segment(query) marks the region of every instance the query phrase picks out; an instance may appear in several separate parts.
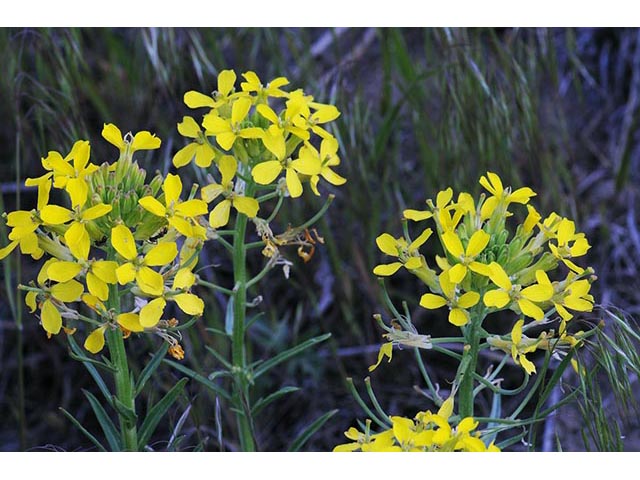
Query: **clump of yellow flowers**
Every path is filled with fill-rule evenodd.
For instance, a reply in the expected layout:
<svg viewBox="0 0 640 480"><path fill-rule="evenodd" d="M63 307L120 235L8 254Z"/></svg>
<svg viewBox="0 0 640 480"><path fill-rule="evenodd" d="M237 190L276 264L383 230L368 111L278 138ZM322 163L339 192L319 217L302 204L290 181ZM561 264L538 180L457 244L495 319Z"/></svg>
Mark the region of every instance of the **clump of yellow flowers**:
<svg viewBox="0 0 640 480"><path fill-rule="evenodd" d="M17 248L35 260L45 259L36 280L20 287L27 291L25 301L49 337L65 331L73 348L73 337L81 324L85 350L98 355L107 344L111 360L90 358L75 348L73 354L90 368L96 364L113 373L117 391L112 405L120 418L119 442L109 442L112 449L136 450L144 447L161 414L149 406L149 417L140 426L145 435L138 436L135 403L139 389L132 386L123 340L133 333L159 335L166 343L166 351L176 359L184 359L180 330L186 326L173 316L184 316L190 322L203 315L205 305L196 288L212 288L229 296L225 332L232 344L228 375L234 378L231 393L216 392L231 401L237 416L241 449L256 449L249 391L254 381L246 346L247 291L277 265L288 275L291 262L280 252L283 247L295 245L299 256L308 262L321 238L311 227L326 210L334 195L330 195L322 210L305 224L275 234L271 225L286 198L300 198L306 188L318 197L325 188L323 180L336 187L347 181L334 170L340 165L337 140L327 128L341 114L335 106L319 103L301 89L286 91L288 80L281 76L264 85L255 72L245 72L238 90L236 72L224 69L217 77L217 89L209 95L190 90L183 96L186 106L199 112L198 116L185 116L176 128L188 142L173 155L173 167L180 169L192 163L206 172L197 175L205 185L184 185L180 174L155 175L150 181L133 158L135 152L160 148L161 140L148 131L124 134L114 124L105 124L101 136L119 150L117 162L90 163L90 142L79 139L66 155L51 151L42 161L44 175L26 180L26 186L38 188L37 208L6 213L10 244L0 249L0 260ZM232 255L234 282L229 288L205 282L196 272L199 254L207 241L217 242ZM252 279L245 268L247 251L260 245L267 265ZM167 410L185 382L179 382L156 407ZM247 246L248 224L253 223L259 241ZM113 440L112 423L101 423L107 439ZM106 414L92 401L98 419L104 420ZM91 372L102 387L103 382L94 368ZM192 378L203 378L183 367ZM141 375L145 382L152 370ZM149 363L154 370L160 360Z"/></svg>
<svg viewBox="0 0 640 480"><path fill-rule="evenodd" d="M594 301L589 289L595 278L592 269L578 266L576 259L585 255L590 247L584 234L577 232L573 221L553 213L544 218L529 202L537 194L527 186L514 190L504 186L497 174L489 172L479 180L486 191L477 201L468 193L462 192L455 198L451 187L438 193L435 201L427 200L425 210L408 209L403 211L404 233L400 238L385 232L375 239L380 251L394 260L374 267L373 273L382 278L407 270L421 280L425 287L418 304L426 310L448 309L448 322L461 329L461 337L438 339L418 333L405 306L405 313L401 315L388 298L388 305L394 317L388 326L379 315L375 316L388 342L381 346L377 363L369 368L373 371L386 356L391 361L393 347L414 348L429 390L428 396L438 405L444 404L428 375L417 349L434 349L455 358L460 362L452 390L458 397L457 431L468 433L479 425L473 418L475 397L480 390L489 389L496 395L516 394L524 389L530 375L536 374L533 352L542 351L559 358L569 358L574 367L579 368L572 354L591 333L571 328L575 313L592 312ZM419 419L426 416L420 413L415 421L397 417L381 419L392 430L373 435L365 434L367 448L388 449L432 449L449 441L447 437L434 443L437 433L426 435ZM525 372L523 387L512 392L500 388L498 374L509 358ZM486 349L502 351L504 358L498 367L483 377L477 371L479 353ZM442 253L429 262L420 251L429 238L438 238ZM462 450L496 449L495 445L474 441L481 437L477 432L472 443L454 443ZM404 444L395 430L403 429L405 425L419 443ZM460 343L462 354L446 349L444 344ZM419 225L418 234L411 238L408 223ZM512 230L508 225L515 219L521 219ZM515 205L522 210L517 213L511 211ZM499 312L509 312L500 316L489 316ZM349 431L347 437L354 439L354 432ZM430 227L423 227L425 221L432 222ZM493 429L492 439L498 430Z"/></svg>

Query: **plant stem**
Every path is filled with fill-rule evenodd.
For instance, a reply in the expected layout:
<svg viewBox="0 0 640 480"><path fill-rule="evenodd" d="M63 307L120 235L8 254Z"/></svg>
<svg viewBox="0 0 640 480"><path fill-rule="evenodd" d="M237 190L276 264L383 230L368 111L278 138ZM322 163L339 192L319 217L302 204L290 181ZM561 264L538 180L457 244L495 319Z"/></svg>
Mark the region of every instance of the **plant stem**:
<svg viewBox="0 0 640 480"><path fill-rule="evenodd" d="M106 339L110 355L111 362L115 368L114 375L114 380L116 388L116 396L123 406L135 414L135 399L132 382L129 371L128 359L125 348L122 333L119 329L112 329L108 328L106 332ZM136 421L126 417L122 412L118 412L123 451L138 451L138 446ZM118 294L118 284L109 286L109 296L106 307L109 310L113 309L116 315L120 313L120 298Z"/></svg>
<svg viewBox="0 0 640 480"><path fill-rule="evenodd" d="M481 335L480 330L482 322L485 316L485 310L475 309L471 311L471 320L465 333L468 342L465 346L461 362L462 374L459 390L459 413L461 418L472 417L474 413L474 374L476 370Z"/></svg>
<svg viewBox="0 0 640 480"><path fill-rule="evenodd" d="M247 358L245 342L246 330L247 271L246 264L246 243L247 215L237 213L235 231L233 242L233 260L234 282L233 307L232 354L232 372L234 376L233 391L233 400L239 411L236 415L241 449L245 451L255 451L256 447L253 432L253 425L249 404L249 382L247 376ZM248 197L252 194L252 183L247 183L245 192Z"/></svg>

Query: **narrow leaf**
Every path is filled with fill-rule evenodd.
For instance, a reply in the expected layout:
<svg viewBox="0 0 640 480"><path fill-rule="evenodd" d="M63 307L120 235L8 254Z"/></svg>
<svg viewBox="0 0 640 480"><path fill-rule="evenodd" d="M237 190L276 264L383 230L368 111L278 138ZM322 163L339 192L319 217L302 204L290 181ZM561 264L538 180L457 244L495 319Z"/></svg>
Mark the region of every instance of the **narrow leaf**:
<svg viewBox="0 0 640 480"><path fill-rule="evenodd" d="M282 388L276 392L272 393L266 397L261 398L256 401L252 409L252 416L258 416L259 412L272 402L289 393L295 392L301 389L300 388L291 386L287 386Z"/></svg>
<svg viewBox="0 0 640 480"><path fill-rule="evenodd" d="M138 445L140 449L146 445L158 424L162 418L177 399L182 392L188 380L187 378L181 378L167 393L161 400L150 409L139 431L139 441Z"/></svg>
<svg viewBox="0 0 640 480"><path fill-rule="evenodd" d="M231 296L227 303L225 315L225 331L228 336L232 336L233 332L234 320L234 298L235 297Z"/></svg>
<svg viewBox="0 0 640 480"><path fill-rule="evenodd" d="M127 422L132 426L136 425L137 421L137 415L134 410L127 406L114 395L111 399L111 403L113 407L124 419Z"/></svg>
<svg viewBox="0 0 640 480"><path fill-rule="evenodd" d="M114 424L96 397L90 392L83 389L82 391L88 400L95 414L112 451L115 452L121 451L121 447L119 438L119 434Z"/></svg>
<svg viewBox="0 0 640 480"><path fill-rule="evenodd" d="M323 335L312 338L278 354L270 359L265 361L255 370L254 377L256 379L263 374L267 372L272 368L309 348L326 340L331 337L331 332Z"/></svg>
<svg viewBox="0 0 640 480"><path fill-rule="evenodd" d="M164 362L170 365L179 371L187 375L194 380L200 383L216 394L226 399L227 401L231 399L230 395L220 387L213 382L209 380L204 376L174 361L165 359Z"/></svg>
<svg viewBox="0 0 640 480"><path fill-rule="evenodd" d="M135 388L136 395L140 394L146 383L156 370L165 356L167 352L169 346L167 342L163 342L162 346L153 356L142 371L137 381Z"/></svg>
<svg viewBox="0 0 640 480"><path fill-rule="evenodd" d="M105 399L110 402L112 394L96 368L92 363L85 361L81 361L94 380L102 393ZM81 357L85 356L83 352L75 340L71 335L67 335L67 338L72 351L76 356Z"/></svg>
<svg viewBox="0 0 640 480"><path fill-rule="evenodd" d="M85 435L99 450L103 452L107 452L106 448L87 430L83 427L81 423L71 415L68 411L61 407L59 407L60 411Z"/></svg>
<svg viewBox="0 0 640 480"><path fill-rule="evenodd" d="M332 410L326 413L320 417L308 426L292 443L288 450L288 451L293 452L297 452L311 437L315 433L332 417L338 412L337 408L336 410Z"/></svg>

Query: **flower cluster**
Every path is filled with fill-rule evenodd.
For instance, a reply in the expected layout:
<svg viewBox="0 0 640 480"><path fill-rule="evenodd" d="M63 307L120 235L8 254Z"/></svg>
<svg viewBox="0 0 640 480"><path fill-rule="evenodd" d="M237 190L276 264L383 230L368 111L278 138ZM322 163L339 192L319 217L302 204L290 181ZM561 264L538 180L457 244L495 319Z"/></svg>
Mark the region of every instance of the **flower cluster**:
<svg viewBox="0 0 640 480"><path fill-rule="evenodd" d="M435 227L423 229L414 241L407 234L397 239L385 232L376 239L381 252L397 259L392 263L375 266L374 274L382 277L392 275L402 267L421 279L429 290L420 297L420 306L431 310L446 307L449 311L449 322L464 329L473 319L481 324L486 316L499 311L511 310L515 315L510 332L503 335L488 335L486 339L490 346L512 354L513 358L528 374L535 373L536 367L525 355L540 349L559 351L580 345L580 332L570 335L567 328L575 312L592 312L594 299L589 291L594 278L592 269L579 267L573 260L584 255L590 247L584 234L576 232L574 222L553 213L544 219L528 201L537 194L528 187L512 190L504 186L497 174L489 172L481 177L480 183L489 193L481 196L477 203L469 193L461 192L455 201L452 188L439 192L435 201L427 200L427 210L404 210L403 215L406 220L415 222L432 221ZM435 265L431 266L418 250L436 231L444 255L435 257ZM514 216L510 209L513 204L526 206L527 214L511 236L507 228L507 219ZM556 319L560 321L558 329L541 332L537 338L529 338L523 334L526 330L550 323ZM561 264L567 269L562 278L552 281L547 273L558 269ZM399 338L393 328L387 328L387 338Z"/></svg>
<svg viewBox="0 0 640 480"><path fill-rule="evenodd" d="M501 451L491 441L488 446L481 438L481 432L476 430L479 423L469 416L460 420L454 429L451 425L453 406L453 400L450 396L435 414L429 411L419 412L413 419L397 416L390 416L391 428L377 433L371 433L371 421L367 420L363 433L352 427L344 434L352 442L335 446L334 452L350 452L354 451L373 452L428 452L437 451L446 452L461 451L472 452Z"/></svg>
<svg viewBox="0 0 640 480"><path fill-rule="evenodd" d="M190 116L185 116L178 126L179 133L192 141L178 151L173 158L174 167L183 167L194 161L197 166L207 170L214 163L220 179L202 188L201 198L208 203L218 200L209 217L210 224L214 229L227 225L232 208L252 218L259 212L259 202L255 197L257 190L278 187L294 199L303 195L303 184L307 182L314 194L320 195L318 182L323 179L334 185L342 185L347 181L333 170L340 162L337 140L325 128L326 124L336 119L341 114L335 106L316 102L300 89L289 92L282 89L290 83L285 77L279 77L264 85L254 72L243 73L239 91L234 90L237 78L233 70L220 71L217 81L217 89L210 96L191 90L184 95L184 103L191 109L207 109L200 122ZM281 105L279 111L274 110L276 104Z"/></svg>
<svg viewBox="0 0 640 480"><path fill-rule="evenodd" d="M181 200L182 185L179 177L170 174L164 180L158 175L146 184L146 172L132 162L134 151L158 149L161 143L160 139L146 131L124 137L115 125L107 124L102 131L103 137L119 149L119 160L98 166L90 162L90 143L84 140L77 141L65 157L53 150L41 161L46 172L40 177L26 180L26 186L38 186L37 208L29 211L23 210L7 214L10 244L0 251L2 259L17 247L37 260L48 254L35 282L21 288L27 290L25 301L32 313L38 311L42 327L50 337L61 332L74 333L76 322L81 319L94 327L83 344L87 350L95 354L103 349L107 330L120 330L126 336L133 332L151 332L159 335L170 343L170 353L179 359L184 354L172 329L178 322L163 313L167 301L175 302L180 310L189 316L200 316L203 311L203 301L190 291L196 280L192 271L198 246L207 236L201 218L207 211L207 203L198 199ZM126 312L112 306L121 294L118 286L134 294ZM68 198L69 207L51 203L52 188L61 191L61 195ZM88 315L81 314L77 302L85 305Z"/></svg>

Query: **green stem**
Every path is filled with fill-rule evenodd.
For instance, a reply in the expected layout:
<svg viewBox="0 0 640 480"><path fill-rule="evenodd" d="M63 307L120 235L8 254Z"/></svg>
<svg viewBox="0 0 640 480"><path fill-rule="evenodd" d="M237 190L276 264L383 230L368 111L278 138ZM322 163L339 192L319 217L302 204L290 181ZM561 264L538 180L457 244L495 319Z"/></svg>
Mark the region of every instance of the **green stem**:
<svg viewBox="0 0 640 480"><path fill-rule="evenodd" d="M122 333L119 329L112 329L108 328L106 334L106 339L109 351L111 363L115 367L114 376L114 380L116 388L116 396L121 404L135 414L135 396L129 370L128 359L125 348ZM123 451L138 451L137 429L136 422L127 418L122 413L118 412ZM117 285L110 285L109 297L106 306L108 310L113 310L117 316L120 312L120 298L118 292L118 286Z"/></svg>
<svg viewBox="0 0 640 480"><path fill-rule="evenodd" d="M480 331L481 325L485 315L484 310L471 310L471 320L465 333L468 342L465 346L461 363L461 377L459 391L459 413L461 418L472 417L474 412L474 373L476 372L477 362L481 336Z"/></svg>
<svg viewBox="0 0 640 480"><path fill-rule="evenodd" d="M249 401L249 383L247 375L247 356L245 343L246 329L247 278L246 257L246 242L247 216L238 212L236 220L235 234L233 241L233 262L234 280L233 309L232 352L232 372L234 377L233 390L233 399L237 409L236 418L238 426L240 443L242 451L256 451ZM247 183L245 194L251 197L253 184Z"/></svg>

